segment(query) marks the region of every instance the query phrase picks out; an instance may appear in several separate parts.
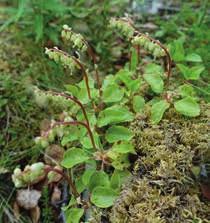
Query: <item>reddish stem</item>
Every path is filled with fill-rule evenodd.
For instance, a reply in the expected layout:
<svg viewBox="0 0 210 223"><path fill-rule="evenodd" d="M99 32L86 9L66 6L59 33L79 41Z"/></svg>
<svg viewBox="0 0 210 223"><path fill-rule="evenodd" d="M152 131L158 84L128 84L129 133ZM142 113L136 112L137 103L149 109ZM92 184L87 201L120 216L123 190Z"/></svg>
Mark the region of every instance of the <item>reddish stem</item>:
<svg viewBox="0 0 210 223"><path fill-rule="evenodd" d="M82 70L83 76L84 77L87 90L89 99L91 100L91 97L89 84L87 72L86 72L84 67L83 65L76 57L72 56L65 52L59 49L55 48L49 50L54 51L62 54L73 59L74 61L80 68Z"/></svg>
<svg viewBox="0 0 210 223"><path fill-rule="evenodd" d="M89 125L83 122L74 120L72 121L68 121L64 122L66 121L55 122L51 127L46 133L46 135L49 131L51 129L57 126L62 125L80 125L84 126L87 130L92 144L94 149L97 150L93 135Z"/></svg>
<svg viewBox="0 0 210 223"><path fill-rule="evenodd" d="M137 31L136 30L137 35L142 36L143 36L153 42L160 46L164 51L166 55L167 61L167 87L169 84L169 79L171 75L172 60L170 55L168 49L157 40L156 40L149 36L144 34Z"/></svg>
<svg viewBox="0 0 210 223"><path fill-rule="evenodd" d="M57 96L61 96L67 98L65 99L70 100L74 102L79 105L83 113L85 119L88 126L90 126L86 111L82 103L75 97L70 95L65 95L67 94L51 91L47 91L50 93Z"/></svg>
<svg viewBox="0 0 210 223"><path fill-rule="evenodd" d="M47 174L51 171L55 172L61 175L62 175L63 178L67 181L69 185L72 190L72 192L75 198L79 197L80 195L77 190L72 180L71 176L70 176L66 174L62 171L48 166L48 167L45 168L46 175Z"/></svg>

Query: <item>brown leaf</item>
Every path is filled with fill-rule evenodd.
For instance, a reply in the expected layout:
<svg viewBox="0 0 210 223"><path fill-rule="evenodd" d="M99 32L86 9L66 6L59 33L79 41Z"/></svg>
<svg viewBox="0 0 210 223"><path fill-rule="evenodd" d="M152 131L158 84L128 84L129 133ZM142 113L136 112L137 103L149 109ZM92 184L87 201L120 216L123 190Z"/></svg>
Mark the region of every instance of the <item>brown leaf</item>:
<svg viewBox="0 0 210 223"><path fill-rule="evenodd" d="M31 209L30 212L31 218L33 223L38 223L40 218L40 209L37 205L36 207Z"/></svg>

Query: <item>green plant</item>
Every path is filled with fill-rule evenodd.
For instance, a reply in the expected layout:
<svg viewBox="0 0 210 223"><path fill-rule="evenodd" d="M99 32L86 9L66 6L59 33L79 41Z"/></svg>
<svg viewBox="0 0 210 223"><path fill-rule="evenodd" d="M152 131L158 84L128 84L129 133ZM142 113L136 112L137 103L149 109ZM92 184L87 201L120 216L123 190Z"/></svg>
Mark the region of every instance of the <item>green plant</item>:
<svg viewBox="0 0 210 223"><path fill-rule="evenodd" d="M43 167L41 174L46 174L50 171L54 171L63 176L68 182L73 196L69 204L65 209L66 215L71 217L73 223L78 222L85 212L77 205L81 204L84 209L94 205L100 208L107 208L113 205L113 203L120 191L121 186L130 174L129 169L131 165L129 158L130 155L135 155L136 153L132 140L134 134L129 128L129 123L133 121L136 114L141 112L147 107L151 107L151 122L157 124L161 119L165 111L173 104L178 112L187 116L194 117L200 114L200 109L194 97L189 94L189 89L181 88L181 94L170 91L171 65L171 58L167 49L158 41L145 34L140 33L136 31L130 20L124 19L111 19L110 23L110 27L122 34L131 46L131 55L130 59L123 69L117 72L116 75L108 75L101 81L96 63L94 52L86 40L80 34L74 33L66 24L63 28L62 37L78 49L82 51L78 58L61 50L56 47L44 50L50 59L70 70L72 75L77 69L83 74L83 80L74 85L66 85L66 92L58 92L50 90L44 91L34 86L34 93L36 102L45 106L50 103L62 108L66 111L56 120L52 120L47 129L41 132L41 136L36 138L36 143L43 148L47 148L51 142L59 142L62 146L68 148L65 152L64 157L60 164L70 171L70 176L65 175L61 172L48 168ZM140 75L140 53L144 50L149 51L154 57L163 59L165 66L165 73L160 65L152 63L145 66L143 75ZM30 166L29 179L23 182L29 184L34 183L33 172ZM88 70L81 59L86 53L90 61ZM19 170L18 175L14 174L15 179L24 178L28 173L25 169L23 174ZM147 90L144 94L140 91L146 86ZM90 200L88 196L84 196L86 190L90 195ZM148 99L151 94L153 99ZM175 99L180 97L184 98L177 100ZM88 71L93 69L93 73ZM95 80L91 77L95 75Z"/></svg>
<svg viewBox="0 0 210 223"><path fill-rule="evenodd" d="M155 34L155 36L160 38L167 43L173 60L176 64L178 69L177 70L178 74L180 71L188 85L192 86L195 91L203 98L207 101L209 101L210 92L209 81L209 49L208 44L210 40L209 36L209 29L206 27L209 27L209 15L206 10L209 5L209 1L204 0L200 2L187 2L181 7L179 12L174 15L167 21L157 19L156 22L160 28ZM183 82L183 78L177 77L176 81Z"/></svg>

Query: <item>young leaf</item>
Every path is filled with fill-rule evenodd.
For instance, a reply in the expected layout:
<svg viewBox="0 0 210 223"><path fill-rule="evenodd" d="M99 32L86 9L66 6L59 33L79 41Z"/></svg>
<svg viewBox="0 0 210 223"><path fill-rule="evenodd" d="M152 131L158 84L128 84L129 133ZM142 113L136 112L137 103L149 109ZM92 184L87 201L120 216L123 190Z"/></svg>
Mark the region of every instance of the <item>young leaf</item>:
<svg viewBox="0 0 210 223"><path fill-rule="evenodd" d="M126 141L130 141L132 139L133 135L132 131L131 131L127 128L123 126L113 126L109 128L106 132L105 136L106 140L110 143L116 142L122 140Z"/></svg>
<svg viewBox="0 0 210 223"><path fill-rule="evenodd" d="M118 193L114 190L108 187L97 186L93 191L91 195L91 202L98 207L103 208L107 208L113 205L114 202L118 195Z"/></svg>
<svg viewBox="0 0 210 223"><path fill-rule="evenodd" d="M195 53L190 53L192 54L188 54L185 58L186 61L191 62L202 62L202 58L200 57L201 56Z"/></svg>
<svg viewBox="0 0 210 223"><path fill-rule="evenodd" d="M113 84L108 86L104 89L103 93L102 98L105 103L117 102L121 100L123 97L124 93L122 89L121 90L117 84Z"/></svg>
<svg viewBox="0 0 210 223"><path fill-rule="evenodd" d="M162 118L165 111L169 108L170 104L166 101L164 100L160 100L162 101L157 102L152 105L151 112L151 118L152 124L158 124Z"/></svg>
<svg viewBox="0 0 210 223"><path fill-rule="evenodd" d="M70 149L65 152L63 161L61 162L62 166L64 166L66 168L71 168L76 165L82 163L86 161L90 158L82 149L73 147L73 148Z"/></svg>
<svg viewBox="0 0 210 223"><path fill-rule="evenodd" d="M134 117L132 113L126 108L128 107L123 107L119 105L116 105L109 107L99 113L98 122L97 121L98 127L102 127L107 125L109 124L125 122L132 121Z"/></svg>
<svg viewBox="0 0 210 223"><path fill-rule="evenodd" d="M135 154L136 153L134 147L132 143L128 142L122 142L118 144L114 144L112 148L113 150L114 151L118 153L126 154L127 153L131 153Z"/></svg>
<svg viewBox="0 0 210 223"><path fill-rule="evenodd" d="M88 188L89 188L91 192L95 187L100 186L104 186L109 187L110 185L109 176L103 171L94 171L96 172L92 174L89 180Z"/></svg>
<svg viewBox="0 0 210 223"><path fill-rule="evenodd" d="M147 83L151 86L152 90L156 93L162 93L164 85L164 83L159 73L147 73L143 75L143 76Z"/></svg>
<svg viewBox="0 0 210 223"><path fill-rule="evenodd" d="M138 95L135 95L133 98L133 108L136 113L141 112L143 110L145 103L145 101L143 97Z"/></svg>
<svg viewBox="0 0 210 223"><path fill-rule="evenodd" d="M71 209L67 209L65 212L66 217L66 221L69 223L78 223L80 222L80 218L82 217L84 213L84 209L80 208L69 208Z"/></svg>
<svg viewBox="0 0 210 223"><path fill-rule="evenodd" d="M195 117L200 115L200 109L199 105L194 98L193 98L189 96L187 97L186 97L180 100L175 102L174 105L176 110L180 113L187 116L191 117Z"/></svg>

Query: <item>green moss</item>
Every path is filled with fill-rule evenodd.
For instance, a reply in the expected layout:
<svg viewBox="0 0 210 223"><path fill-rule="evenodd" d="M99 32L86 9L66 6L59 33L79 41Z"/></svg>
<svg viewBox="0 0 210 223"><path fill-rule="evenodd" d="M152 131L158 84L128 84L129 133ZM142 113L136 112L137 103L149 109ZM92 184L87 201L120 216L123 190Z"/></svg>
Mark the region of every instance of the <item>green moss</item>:
<svg viewBox="0 0 210 223"><path fill-rule="evenodd" d="M209 212L210 204L201 200L200 188L194 178L191 170L194 165L198 165L203 162L209 157L208 152L208 137L207 114L209 110L209 106L202 104L202 111L204 111L199 118L193 119L188 119L176 114L173 108L168 111L160 124L155 126L148 124L147 115L142 115L135 120L130 127L135 133L134 141L139 157L135 164L133 179L125 186L110 213L110 221L113 223L140 223L138 222L153 223L202 222L210 222L210 216Z"/></svg>

